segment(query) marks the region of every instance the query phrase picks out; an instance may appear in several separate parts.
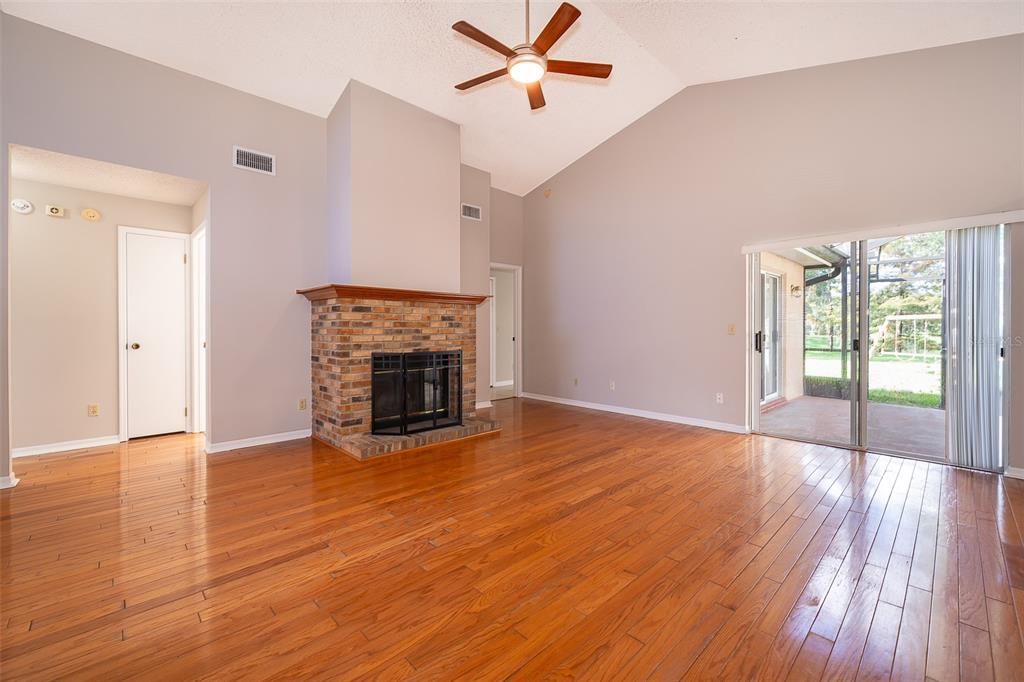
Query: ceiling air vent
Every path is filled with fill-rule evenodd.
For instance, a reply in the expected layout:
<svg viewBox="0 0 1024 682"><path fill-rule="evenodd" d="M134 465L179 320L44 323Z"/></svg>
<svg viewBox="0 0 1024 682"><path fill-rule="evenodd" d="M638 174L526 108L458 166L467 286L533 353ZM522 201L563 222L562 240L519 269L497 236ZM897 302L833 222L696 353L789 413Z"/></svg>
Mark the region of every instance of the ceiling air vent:
<svg viewBox="0 0 1024 682"><path fill-rule="evenodd" d="M271 175L276 175L275 156L236 146L234 146L233 164L235 167Z"/></svg>
<svg viewBox="0 0 1024 682"><path fill-rule="evenodd" d="M461 207L461 214L463 218L480 221L482 216L482 212L481 207L463 203Z"/></svg>

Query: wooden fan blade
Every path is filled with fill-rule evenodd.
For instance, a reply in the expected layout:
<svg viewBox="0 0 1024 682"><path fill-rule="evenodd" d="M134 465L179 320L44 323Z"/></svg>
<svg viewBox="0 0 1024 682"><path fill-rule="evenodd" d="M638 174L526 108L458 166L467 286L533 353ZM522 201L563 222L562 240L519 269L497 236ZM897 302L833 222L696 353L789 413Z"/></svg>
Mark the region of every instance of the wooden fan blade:
<svg viewBox="0 0 1024 682"><path fill-rule="evenodd" d="M597 78L608 78L612 70L612 65L606 64L574 61L556 60L549 59L547 63L547 69L549 72Z"/></svg>
<svg viewBox="0 0 1024 682"><path fill-rule="evenodd" d="M503 68L480 76L456 85L455 88L459 90L465 90L507 74L507 69Z"/></svg>
<svg viewBox="0 0 1024 682"><path fill-rule="evenodd" d="M564 1L556 11L532 46L542 55L548 51L582 14L579 9Z"/></svg>
<svg viewBox="0 0 1024 682"><path fill-rule="evenodd" d="M540 81L534 83L528 84L526 86L530 104L532 110L535 110L544 107L546 103L541 88Z"/></svg>
<svg viewBox="0 0 1024 682"><path fill-rule="evenodd" d="M515 52L513 50L479 29L464 21L460 21L451 26L454 30L479 43L507 57L515 56Z"/></svg>

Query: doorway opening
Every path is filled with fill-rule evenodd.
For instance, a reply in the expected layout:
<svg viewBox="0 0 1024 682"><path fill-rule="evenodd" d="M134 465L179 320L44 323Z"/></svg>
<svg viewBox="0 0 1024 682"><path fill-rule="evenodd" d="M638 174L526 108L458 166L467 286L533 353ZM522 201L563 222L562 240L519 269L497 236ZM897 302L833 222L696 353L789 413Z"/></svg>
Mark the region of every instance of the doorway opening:
<svg viewBox="0 0 1024 682"><path fill-rule="evenodd" d="M206 380L197 349L197 314L205 336L206 308L197 308L196 296L206 297L205 247L202 268L193 267L193 234L207 221L208 191L204 182L23 146L11 146L10 196L20 205L10 220L11 432L14 457L62 452L114 444L135 437L204 430Z"/></svg>
<svg viewBox="0 0 1024 682"><path fill-rule="evenodd" d="M765 434L997 470L1005 459L1001 439L1004 282L1003 227L993 226L765 250L751 256L755 329L752 346L752 394L760 398L751 407L753 430ZM782 296L775 297L776 286L784 281Z"/></svg>
<svg viewBox="0 0 1024 682"><path fill-rule="evenodd" d="M521 393L521 266L492 263L490 274L490 397L491 401L518 397Z"/></svg>

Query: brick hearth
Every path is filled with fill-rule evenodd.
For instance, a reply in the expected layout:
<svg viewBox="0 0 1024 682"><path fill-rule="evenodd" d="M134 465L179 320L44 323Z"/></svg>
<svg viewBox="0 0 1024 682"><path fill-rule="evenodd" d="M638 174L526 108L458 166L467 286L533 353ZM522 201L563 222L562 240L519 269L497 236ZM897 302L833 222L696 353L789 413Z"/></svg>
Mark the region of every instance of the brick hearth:
<svg viewBox="0 0 1024 682"><path fill-rule="evenodd" d="M393 352L461 350L463 358L463 415L467 422L476 415L476 307L487 297L355 286L330 285L297 292L311 300L312 428L313 436L354 456L352 443L366 441L365 434L371 433L371 353L376 352ZM454 427L447 439L443 428L429 440L435 442L465 436L458 427ZM373 453L382 454L392 448L384 448Z"/></svg>

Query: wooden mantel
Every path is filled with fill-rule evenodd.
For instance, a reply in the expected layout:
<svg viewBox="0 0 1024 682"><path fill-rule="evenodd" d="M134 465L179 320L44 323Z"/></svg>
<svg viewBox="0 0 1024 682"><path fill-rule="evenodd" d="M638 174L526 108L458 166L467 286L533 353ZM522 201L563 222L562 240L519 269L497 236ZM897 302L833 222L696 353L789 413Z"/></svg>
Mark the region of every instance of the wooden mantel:
<svg viewBox="0 0 1024 682"><path fill-rule="evenodd" d="M393 300L432 302L451 304L479 304L488 299L487 295L435 292L418 290L352 285L329 284L317 287L297 290L297 293L303 295L311 301L315 301L336 298Z"/></svg>

